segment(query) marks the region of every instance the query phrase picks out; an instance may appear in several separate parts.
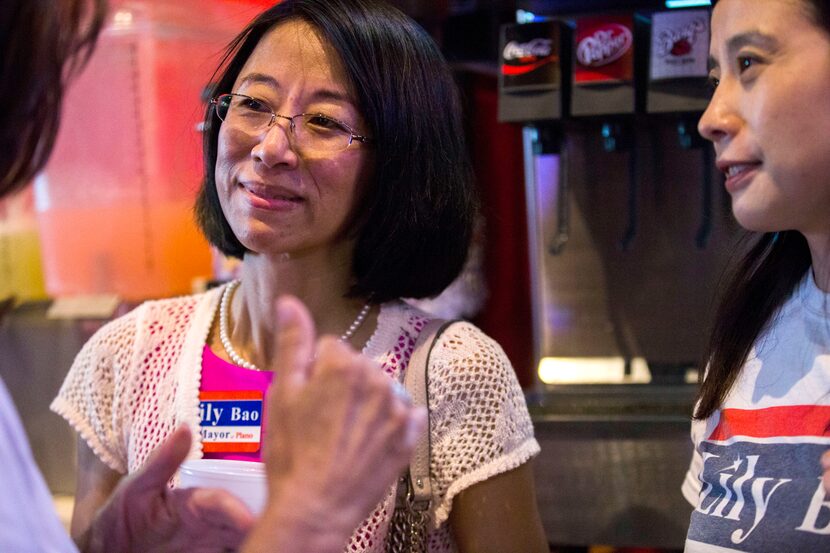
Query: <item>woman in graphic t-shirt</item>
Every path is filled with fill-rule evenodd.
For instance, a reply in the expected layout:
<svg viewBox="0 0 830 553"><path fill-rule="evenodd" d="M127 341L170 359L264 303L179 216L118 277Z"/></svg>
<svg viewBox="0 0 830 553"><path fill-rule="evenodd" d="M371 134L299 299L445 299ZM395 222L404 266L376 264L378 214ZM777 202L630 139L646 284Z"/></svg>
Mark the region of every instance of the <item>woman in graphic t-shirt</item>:
<svg viewBox="0 0 830 553"><path fill-rule="evenodd" d="M699 124L700 133L714 144L718 168L724 173L734 215L742 226L757 233L724 292L709 346L705 376L698 397L692 431L695 453L682 490L694 507L685 550L690 552L739 551L765 552L830 550L827 497L821 483L820 458L830 444L830 156L830 4L815 0L719 0L713 10L711 46L713 97Z"/></svg>

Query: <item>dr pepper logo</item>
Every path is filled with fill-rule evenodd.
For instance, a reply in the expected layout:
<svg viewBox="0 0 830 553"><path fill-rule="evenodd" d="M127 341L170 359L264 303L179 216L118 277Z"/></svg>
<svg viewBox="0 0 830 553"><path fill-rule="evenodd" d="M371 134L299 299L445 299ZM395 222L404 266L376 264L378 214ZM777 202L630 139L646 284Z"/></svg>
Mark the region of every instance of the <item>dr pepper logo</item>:
<svg viewBox="0 0 830 553"><path fill-rule="evenodd" d="M633 44L633 36L631 31L627 26L616 23L608 23L596 29L589 35L582 38L577 45L576 56L579 63L587 67L600 67L610 64L624 56L631 48Z"/></svg>
<svg viewBox="0 0 830 553"><path fill-rule="evenodd" d="M520 75L528 73L552 61L556 61L557 57L553 51L553 40L544 38L537 38L526 42L510 41L505 46L502 53L504 63L502 67L502 73L505 75Z"/></svg>

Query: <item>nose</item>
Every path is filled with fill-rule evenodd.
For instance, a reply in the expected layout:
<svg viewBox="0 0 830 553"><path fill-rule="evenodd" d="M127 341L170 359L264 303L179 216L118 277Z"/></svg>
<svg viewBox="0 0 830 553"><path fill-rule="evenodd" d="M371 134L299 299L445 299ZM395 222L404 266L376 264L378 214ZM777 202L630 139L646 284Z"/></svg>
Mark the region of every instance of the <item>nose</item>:
<svg viewBox="0 0 830 553"><path fill-rule="evenodd" d="M698 123L698 130L701 136L716 144L736 134L740 125L740 117L735 105L736 101L735 94L729 89L729 83L721 82L715 90L709 103Z"/></svg>
<svg viewBox="0 0 830 553"><path fill-rule="evenodd" d="M299 157L293 146L292 136L293 132L291 128L292 123L291 118L277 114L274 123L262 130L258 141L251 152L254 159L268 167L274 167L280 165L296 166Z"/></svg>

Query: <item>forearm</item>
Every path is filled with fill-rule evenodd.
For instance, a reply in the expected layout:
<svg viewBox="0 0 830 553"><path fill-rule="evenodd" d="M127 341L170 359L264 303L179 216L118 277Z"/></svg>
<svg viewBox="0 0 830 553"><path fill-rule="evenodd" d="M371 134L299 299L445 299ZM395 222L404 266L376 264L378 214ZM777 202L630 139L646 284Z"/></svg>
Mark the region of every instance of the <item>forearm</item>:
<svg viewBox="0 0 830 553"><path fill-rule="evenodd" d="M109 551L120 551L127 552L132 550L127 530L125 525L126 515L120 502L116 501L108 503L101 509L88 528L79 535L74 538L80 553L105 553Z"/></svg>
<svg viewBox="0 0 830 553"><path fill-rule="evenodd" d="M321 509L313 508L309 505L299 505L289 500L279 500L271 503L245 541L240 553L289 553L297 551L313 551L317 553L342 553L351 531L333 521L333 513L326 513Z"/></svg>

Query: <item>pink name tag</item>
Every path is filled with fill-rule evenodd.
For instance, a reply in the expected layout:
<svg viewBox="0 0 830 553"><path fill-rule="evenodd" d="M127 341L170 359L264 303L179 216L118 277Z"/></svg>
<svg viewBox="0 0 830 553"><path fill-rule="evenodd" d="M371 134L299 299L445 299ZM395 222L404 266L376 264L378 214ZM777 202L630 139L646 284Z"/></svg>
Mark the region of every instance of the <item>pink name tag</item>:
<svg viewBox="0 0 830 553"><path fill-rule="evenodd" d="M262 401L263 395L261 391L201 391L199 395L200 423L200 432L204 452L209 453L224 452L256 452L260 450L262 415Z"/></svg>

